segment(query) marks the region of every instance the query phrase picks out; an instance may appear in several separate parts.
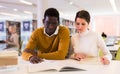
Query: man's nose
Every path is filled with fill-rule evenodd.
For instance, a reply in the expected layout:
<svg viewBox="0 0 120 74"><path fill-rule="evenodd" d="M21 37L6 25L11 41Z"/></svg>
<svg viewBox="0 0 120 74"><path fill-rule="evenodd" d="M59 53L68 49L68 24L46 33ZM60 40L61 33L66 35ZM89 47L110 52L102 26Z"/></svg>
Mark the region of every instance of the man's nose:
<svg viewBox="0 0 120 74"><path fill-rule="evenodd" d="M55 26L51 24L50 23L49 28L53 28Z"/></svg>

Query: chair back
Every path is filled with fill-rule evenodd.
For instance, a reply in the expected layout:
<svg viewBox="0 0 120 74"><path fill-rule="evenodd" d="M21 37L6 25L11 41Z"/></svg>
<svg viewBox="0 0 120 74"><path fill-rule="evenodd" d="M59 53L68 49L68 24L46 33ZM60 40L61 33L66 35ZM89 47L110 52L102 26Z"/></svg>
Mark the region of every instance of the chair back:
<svg viewBox="0 0 120 74"><path fill-rule="evenodd" d="M117 51L115 59L118 60L120 60L120 46L118 50L119 51Z"/></svg>
<svg viewBox="0 0 120 74"><path fill-rule="evenodd" d="M23 41L20 41L18 52L18 56L19 56L23 53L21 52Z"/></svg>

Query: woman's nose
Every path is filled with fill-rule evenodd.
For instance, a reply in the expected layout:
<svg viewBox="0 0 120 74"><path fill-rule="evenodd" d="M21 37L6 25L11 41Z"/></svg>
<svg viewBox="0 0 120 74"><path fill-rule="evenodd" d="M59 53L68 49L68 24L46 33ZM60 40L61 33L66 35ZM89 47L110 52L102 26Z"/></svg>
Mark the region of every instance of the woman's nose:
<svg viewBox="0 0 120 74"><path fill-rule="evenodd" d="M81 24L77 27L82 28L82 25Z"/></svg>

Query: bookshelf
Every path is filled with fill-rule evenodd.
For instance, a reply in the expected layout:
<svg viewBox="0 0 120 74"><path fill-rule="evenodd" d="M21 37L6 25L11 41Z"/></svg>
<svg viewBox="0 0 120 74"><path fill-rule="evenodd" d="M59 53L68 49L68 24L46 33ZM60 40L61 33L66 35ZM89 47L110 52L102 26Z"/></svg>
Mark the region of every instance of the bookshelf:
<svg viewBox="0 0 120 74"><path fill-rule="evenodd" d="M37 20L24 20L22 21L21 22L21 41L23 41L22 46L22 48L20 49L24 49L29 40L30 37L32 33L37 27Z"/></svg>
<svg viewBox="0 0 120 74"><path fill-rule="evenodd" d="M74 21L68 20L69 19L60 18L60 24L69 28L70 34L70 36L75 33L76 28L75 30L75 28Z"/></svg>

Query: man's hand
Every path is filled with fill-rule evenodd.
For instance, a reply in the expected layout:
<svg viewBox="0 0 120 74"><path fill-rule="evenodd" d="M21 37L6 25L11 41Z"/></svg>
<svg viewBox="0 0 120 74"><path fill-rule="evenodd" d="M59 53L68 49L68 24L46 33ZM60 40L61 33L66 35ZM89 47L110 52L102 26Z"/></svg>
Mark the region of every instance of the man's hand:
<svg viewBox="0 0 120 74"><path fill-rule="evenodd" d="M31 56L29 59L30 63L37 64L35 63L39 63L43 61L43 59L42 59L37 56Z"/></svg>

